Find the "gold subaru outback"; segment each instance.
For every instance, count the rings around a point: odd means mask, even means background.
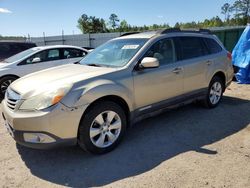
[[[99,154],[111,151],[120,143],[128,127],[137,121],[150,116],[155,113],[174,106],[186,104],[195,101],[201,101],[207,108],[214,108],[219,104],[226,87],[231,83],[233,76],[233,68],[231,62],[231,56],[216,37],[207,30],[187,31],[176,29],[170,29],[162,31],[150,32],[127,35],[112,40],[100,46],[82,60],[79,64],[62,66],[45,70],[25,76],[12,83],[5,94],[5,98],[2,103],[2,115],[5,121],[5,125],[11,136],[21,145],[34,148],[49,148],[61,145],[78,145],[82,148],[92,153]]]

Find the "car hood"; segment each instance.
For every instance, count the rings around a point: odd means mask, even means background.
[[[72,84],[95,77],[103,75],[112,72],[116,70],[115,68],[99,67],[86,66],[82,65],[73,64],[71,65],[65,65],[56,67],[30,74],[17,80],[11,84],[10,88],[21,95],[25,95],[31,92],[36,93],[35,91],[45,90],[49,87],[53,85],[61,85],[63,86],[68,84]]]
[[[8,66],[12,63],[5,63],[4,61],[0,61],[0,69],[3,68],[9,67]]]

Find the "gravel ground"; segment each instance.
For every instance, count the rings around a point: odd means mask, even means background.
[[[195,105],[189,105],[140,122],[130,129],[121,145],[114,151],[105,155],[99,156],[93,156],[82,151],[77,147],[64,148],[47,151],[33,150],[16,145],[3,126],[0,126],[0,187],[58,187],[62,186],[79,187],[97,187],[101,186],[114,187],[207,187],[250,187],[250,85],[238,85],[234,83],[228,89],[221,104],[218,108],[211,110],[204,109]],[[3,120],[1,119],[0,124],[3,125]]]

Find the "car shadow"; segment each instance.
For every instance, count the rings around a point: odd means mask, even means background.
[[[46,151],[38,150],[34,150],[17,145],[18,151],[22,159],[33,175],[50,182],[61,185],[66,185],[72,187],[82,187],[103,186],[116,181],[144,173],[154,168],[163,162],[176,156],[189,151],[194,151],[199,152],[205,155],[215,155],[221,151],[209,150],[205,146],[216,142],[236,133],[246,127],[250,122],[249,110],[250,108],[250,101],[229,97],[225,97],[218,108],[210,110],[194,105],[190,105],[170,111],[149,119],[137,123],[134,127],[130,128],[122,143],[116,150],[104,155],[97,156],[86,153],[77,147],[72,147]]]

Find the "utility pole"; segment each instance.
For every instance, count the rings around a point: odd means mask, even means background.
[[[44,45],[46,46],[45,33],[44,31],[43,33]]]
[[[64,30],[62,30],[62,43],[64,46]]]

